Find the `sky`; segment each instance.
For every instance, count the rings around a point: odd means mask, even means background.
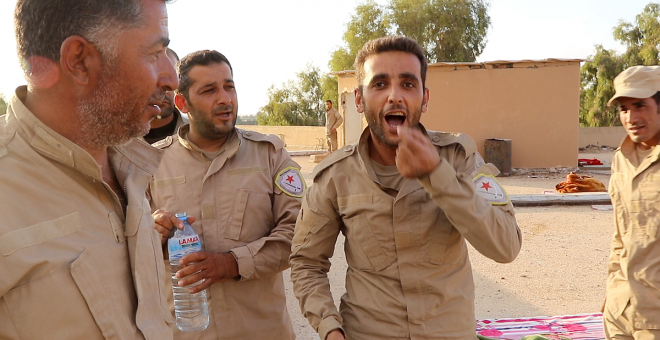
[[[202,49],[214,49],[226,55],[232,64],[238,95],[239,115],[256,114],[268,101],[267,91],[272,86],[279,87],[305,69],[307,64],[319,67],[322,72],[328,72],[327,64],[333,51],[343,45],[342,36],[355,8],[361,1],[353,0],[248,0],[238,1],[216,0],[178,0],[168,6],[170,45],[180,56]],[[559,58],[578,58],[585,59],[594,54],[596,44],[621,52],[624,48],[613,39],[612,29],[622,20],[634,23],[635,18],[650,0],[490,0],[491,26],[488,31],[486,47],[477,60],[482,61]],[[0,92],[7,98],[14,94],[15,87],[26,84],[16,56],[13,20],[14,0],[1,0],[0,6]],[[388,0],[375,0],[380,4],[386,4]]]

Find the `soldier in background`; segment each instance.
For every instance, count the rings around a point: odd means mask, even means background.
[[[176,133],[180,127],[188,123],[188,119],[177,109],[174,103],[174,91],[167,91],[164,100],[158,105],[161,109],[161,113],[151,121],[150,130],[148,134],[143,137],[147,143],[152,144]],[[171,48],[167,48],[167,55],[174,66],[179,60],[178,55]]]
[[[337,128],[343,123],[343,119],[336,109],[333,106],[333,102],[330,100],[326,100],[326,134],[328,142],[329,152],[337,151]]]

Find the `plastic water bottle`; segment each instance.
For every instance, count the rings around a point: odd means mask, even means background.
[[[184,230],[177,229],[173,235],[168,241],[169,260],[171,269],[175,315],[177,328],[182,331],[200,331],[206,329],[209,324],[209,316],[206,290],[194,294],[190,294],[188,288],[201,284],[203,280],[185,287],[180,287],[178,284],[179,279],[175,276],[176,272],[180,269],[179,260],[186,255],[203,250],[201,240],[187,221],[187,214],[185,212],[174,215],[184,223]]]

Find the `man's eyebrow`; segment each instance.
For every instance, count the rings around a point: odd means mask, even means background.
[[[199,87],[200,90],[205,88],[210,87],[217,85],[217,81],[212,81],[214,82],[207,83]]]
[[[413,73],[406,72],[404,73],[399,74],[399,77],[405,79],[409,79],[413,80],[417,82],[419,82],[419,78]]]
[[[379,73],[379,74],[374,75],[370,81],[370,84],[374,83],[374,82],[386,79],[390,78],[389,77],[387,74],[383,73]]]
[[[169,46],[170,42],[170,39],[167,37],[162,37],[156,41],[152,44],[152,47],[160,46],[165,47]]]

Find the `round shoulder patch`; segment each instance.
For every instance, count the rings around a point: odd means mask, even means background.
[[[483,198],[488,202],[493,205],[505,205],[509,203],[509,198],[505,190],[493,175],[487,175],[482,173],[477,175],[473,180],[477,194]]]
[[[301,198],[306,188],[306,184],[300,171],[300,170],[294,167],[287,167],[278,173],[275,179],[275,185],[286,194],[290,196],[295,197]]]

